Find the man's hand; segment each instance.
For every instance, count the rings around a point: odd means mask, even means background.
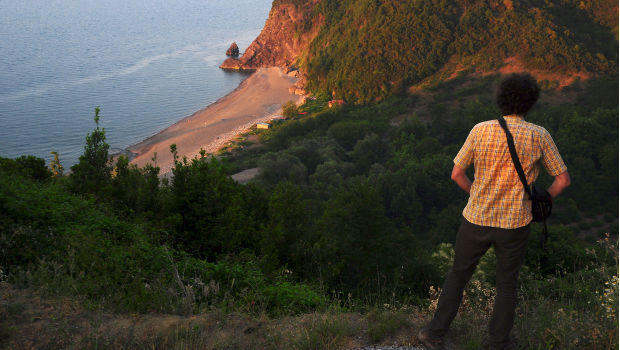
[[[567,171],[564,172],[556,176],[552,184],[547,190],[551,196],[553,198],[557,197],[565,188],[569,186],[571,182],[569,172]]]
[[[470,192],[471,187],[472,183],[468,177],[467,176],[465,170],[456,165],[454,165],[451,176],[451,179],[456,182],[459,187],[469,194]]]

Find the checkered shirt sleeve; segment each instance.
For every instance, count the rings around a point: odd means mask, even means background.
[[[567,167],[561,157],[557,147],[553,139],[549,133],[546,129],[542,128],[540,145],[542,153],[541,161],[548,174],[552,176],[556,176],[566,171]]]
[[[458,153],[454,159],[454,164],[458,166],[462,169],[467,169],[471,165],[474,160],[475,148],[477,137],[477,129],[475,126],[470,132],[465,142]]]

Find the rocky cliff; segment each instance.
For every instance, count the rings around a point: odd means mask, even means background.
[[[262,67],[289,67],[299,79],[293,92],[303,94],[305,88],[316,94],[330,95],[350,102],[368,103],[413,88],[427,86],[462,75],[477,77],[483,75],[527,71],[549,86],[560,88],[598,75],[617,74],[618,50],[618,19],[608,13],[617,13],[617,0],[597,0],[595,5],[576,0],[549,0],[531,3],[508,0],[480,0],[447,2],[439,0],[410,1],[392,0],[333,1],[329,0],[275,0],[263,30],[240,58],[229,58],[220,67],[225,69],[252,70]]]
[[[259,35],[240,58],[229,58],[223,62],[220,68],[234,70],[254,70],[261,67],[291,67],[295,65],[296,61],[307,48],[310,43],[317,35],[323,23],[323,16],[315,14],[315,8],[320,0],[300,1],[274,1],[271,11],[264,27]]]

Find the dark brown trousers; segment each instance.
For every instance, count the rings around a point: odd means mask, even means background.
[[[431,336],[437,338],[443,337],[446,333],[457,312],[461,302],[464,288],[470,279],[480,259],[492,244],[494,246],[497,259],[496,276],[496,297],[493,311],[489,326],[489,341],[490,349],[504,349],[511,342],[509,337],[514,321],[515,309],[517,302],[517,285],[518,273],[523,261],[530,231],[530,225],[514,229],[505,229],[475,225],[462,218],[462,222],[457,235],[455,249],[455,256],[453,265],[446,277],[435,314],[429,326]]]

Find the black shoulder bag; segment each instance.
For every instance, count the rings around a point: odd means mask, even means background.
[[[514,166],[529,198],[532,202],[532,216],[534,222],[543,222],[544,226],[540,242],[541,248],[544,249],[548,234],[547,230],[546,219],[550,216],[552,207],[552,199],[549,193],[543,188],[539,187],[534,184],[530,187],[527,182],[527,180],[516,151],[513,137],[509,130],[504,118],[500,116],[498,120],[506,135],[508,146]]]

